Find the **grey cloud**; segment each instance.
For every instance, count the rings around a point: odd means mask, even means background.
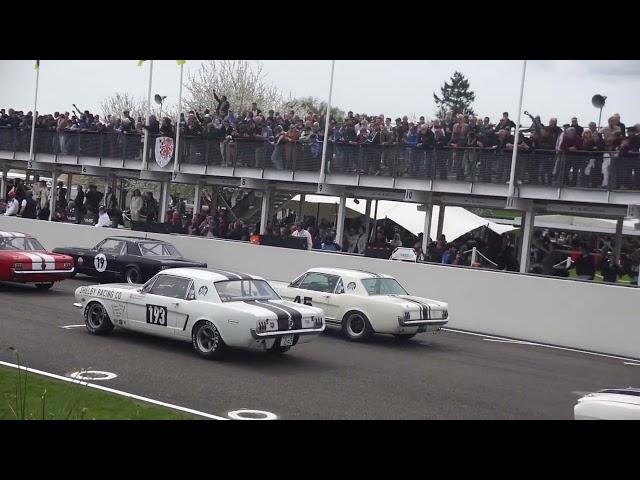
[[[586,68],[589,73],[608,76],[640,76],[640,61],[636,60],[613,60],[611,61],[595,61],[587,62]]]

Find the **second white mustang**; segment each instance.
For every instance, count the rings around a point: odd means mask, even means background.
[[[264,279],[247,274],[224,271],[189,268],[164,269],[148,281],[144,286],[128,284],[108,284],[79,287],[75,292],[76,306],[82,311],[87,329],[93,334],[107,334],[115,327],[129,329],[192,342],[194,349],[199,355],[210,358],[218,357],[226,347],[258,348],[277,353],[285,352],[295,345],[307,342],[324,331],[325,327],[324,315],[321,309],[297,304],[282,300]]]
[[[374,333],[392,334],[401,341],[414,337],[417,333],[437,331],[448,322],[448,304],[443,302],[412,296],[391,276],[367,271],[327,268],[312,268],[288,284],[279,282],[271,282],[277,292],[284,298],[295,302],[322,308],[326,316],[327,325],[339,326],[347,338],[354,341],[364,340]]]

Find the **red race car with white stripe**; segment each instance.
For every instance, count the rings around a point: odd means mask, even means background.
[[[43,289],[51,288],[56,281],[60,281],[71,276],[74,271],[74,261],[72,257],[62,254],[50,253],[33,237],[24,233],[0,231],[0,281],[4,281],[35,284],[36,288]]]

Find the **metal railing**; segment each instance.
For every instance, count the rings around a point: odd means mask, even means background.
[[[336,173],[366,176],[403,177],[482,183],[505,184],[510,178],[512,148],[492,148],[433,146],[427,148],[407,145],[333,142],[327,142],[327,174]],[[553,150],[530,149],[519,151],[515,177],[519,184],[596,189],[627,189],[640,190],[640,154],[636,152],[614,151],[583,151],[557,152]],[[220,137],[216,138],[181,136],[180,151],[175,153],[179,164],[320,172],[323,143],[318,141],[274,144],[266,139]],[[144,136],[139,133],[99,132],[75,130],[60,133],[43,129],[36,129],[35,152],[40,153],[138,160],[142,157]],[[0,150],[25,152],[29,150],[30,131],[0,126]],[[155,162],[155,135],[150,135],[147,162]]]

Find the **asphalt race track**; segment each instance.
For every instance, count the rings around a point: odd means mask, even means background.
[[[197,357],[190,344],[116,329],[107,337],[91,336],[84,327],[67,329],[60,327],[84,323],[78,310],[72,306],[75,287],[96,283],[84,277],[57,283],[50,291],[38,291],[29,286],[0,285],[0,360],[15,363],[15,356],[7,347],[14,346],[30,367],[65,376],[82,368],[116,373],[116,378],[96,383],[112,388],[224,417],[237,409],[253,409],[272,412],[281,419],[571,419],[577,398],[587,392],[614,387],[640,386],[640,363],[536,346],[505,342],[453,332],[423,335],[401,345],[392,336],[377,336],[367,344],[356,344],[342,338],[337,330],[330,330],[311,343],[301,345],[278,357],[251,351],[231,351],[224,360],[210,361]]]

